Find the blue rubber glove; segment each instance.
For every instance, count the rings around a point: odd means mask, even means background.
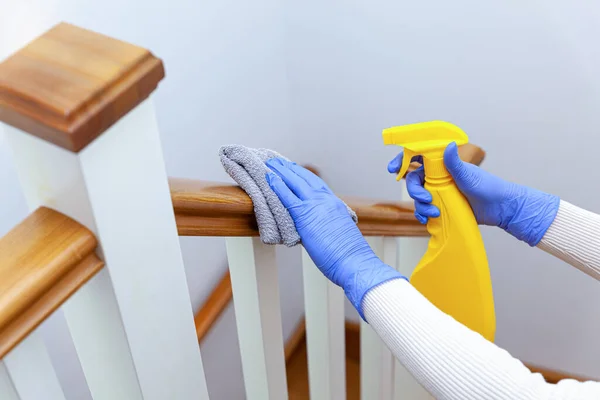
[[[322,179],[304,168],[286,160],[277,158],[269,160],[266,164],[274,173],[267,173],[266,178],[271,188],[278,196],[290,214],[306,250],[316,265],[325,276],[337,285],[342,287],[350,301],[364,320],[361,304],[366,293],[374,287],[392,279],[406,278],[391,267],[385,264],[375,255],[349,214],[343,202],[335,196]]]
[[[528,187],[505,181],[485,171],[474,165],[462,161],[458,154],[458,149],[456,143],[450,143],[445,150],[444,161],[447,169],[451,174],[459,189],[466,197],[469,202],[479,224],[500,227],[515,237],[533,246],[538,244],[556,217],[560,201],[558,197]],[[438,217],[440,213],[439,209],[431,204],[431,195],[424,187],[424,171],[421,167],[407,175],[406,180],[408,193],[415,201],[415,214],[420,223],[426,223],[429,217]],[[402,152],[388,164],[388,172],[397,173],[400,168],[402,160]],[[414,157],[413,161],[423,162],[421,157]]]

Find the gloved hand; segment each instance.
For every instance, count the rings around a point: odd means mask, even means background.
[[[515,237],[533,246],[538,244],[556,217],[560,201],[558,197],[528,187],[505,181],[485,171],[474,165],[461,161],[456,143],[450,143],[444,151],[444,163],[460,190],[466,197],[470,204],[478,223],[482,225],[487,225],[500,227]],[[429,217],[438,217],[440,213],[439,209],[431,204],[432,199],[431,195],[424,187],[424,171],[422,167],[406,175],[406,181],[408,193],[415,201],[415,214],[420,223],[426,223]],[[388,164],[388,172],[397,173],[400,168],[402,160],[402,152]],[[416,157],[412,160],[422,162],[421,157]]]
[[[306,250],[316,265],[326,277],[337,285],[342,287],[350,301],[364,319],[361,304],[366,293],[372,288],[391,279],[405,278],[393,268],[383,263],[373,252],[349,214],[343,202],[333,194],[324,181],[308,170],[284,159],[277,158],[268,160],[266,166],[273,171],[265,176],[271,188],[278,196],[290,214]]]

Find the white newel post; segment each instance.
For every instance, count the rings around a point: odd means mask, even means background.
[[[96,233],[106,264],[106,270],[100,273],[65,304],[65,316],[94,399],[138,398],[162,400],[168,398],[187,399],[208,398],[201,359],[193,322],[193,316],[156,121],[151,100],[146,100],[77,155],[11,127],[6,127],[7,137],[13,149],[16,166],[30,209],[45,205],[72,217]]]
[[[394,392],[394,356],[377,334],[365,321],[361,321],[360,339],[361,343],[361,363],[360,367],[361,371],[361,400],[367,400],[375,399],[378,400],[392,400]],[[392,266],[396,264],[396,244],[394,238],[370,237],[366,239],[377,255],[385,262]]]
[[[128,396],[133,399],[142,398],[119,310],[108,272],[106,267],[94,277],[66,302],[62,308],[68,326],[91,393],[99,399],[108,399],[110,395],[119,396]],[[78,155],[65,150],[9,126],[5,127],[6,138],[12,147],[15,165],[28,206],[32,211],[44,205],[70,216],[97,234],[97,229]]]
[[[346,386],[344,314],[344,293],[342,289],[331,282],[320,272],[306,251],[303,248],[302,253],[305,311],[310,393],[310,399],[342,400],[346,398]]]
[[[208,395],[193,319],[193,315],[151,94],[164,76],[163,63],[147,50],[73,25],[60,23],[0,64],[0,120],[6,123],[6,136],[13,151],[16,168],[29,206],[32,210],[42,205],[55,209],[73,218],[94,232],[99,242],[99,255],[105,260],[105,268],[64,304],[64,315],[92,396],[96,400],[208,399]]]
[[[241,237],[227,239],[226,244],[233,293],[233,297],[246,394],[247,400],[284,400],[288,398],[281,316],[277,265],[276,261],[275,246],[261,244],[260,238]]]

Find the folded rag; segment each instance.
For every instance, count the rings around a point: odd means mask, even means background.
[[[284,244],[291,247],[299,243],[300,239],[291,216],[278,197],[271,189],[266,180],[266,174],[271,171],[264,163],[271,158],[281,158],[289,160],[276,152],[268,149],[258,149],[250,148],[240,145],[227,145],[220,148],[219,153],[221,162],[226,171],[250,197],[253,203],[261,240],[267,244]],[[356,213],[346,205],[349,213],[354,221],[358,221]]]

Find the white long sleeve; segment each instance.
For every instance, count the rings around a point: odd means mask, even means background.
[[[584,210],[565,201],[561,201],[557,216],[540,242],[538,247],[577,268],[600,281],[600,215]]]
[[[541,399],[565,400],[578,399],[600,399],[600,382],[581,383],[573,380],[564,380],[556,384],[546,383],[541,375],[532,373],[517,359],[513,358],[510,354],[440,311],[407,282],[399,279],[387,282],[369,291],[362,304],[366,319],[398,359],[420,383],[427,390],[437,399],[504,399],[518,400]],[[541,242],[539,247],[557,256],[600,280],[600,216],[585,211],[562,201],[557,217]]]

